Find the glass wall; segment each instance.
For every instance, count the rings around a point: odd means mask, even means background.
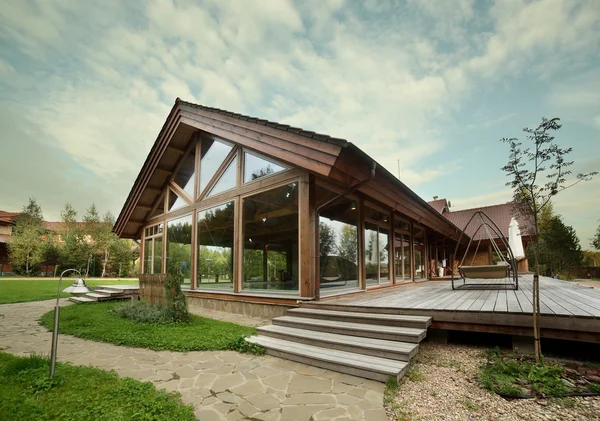
[[[380,284],[384,284],[390,282],[389,258],[389,215],[368,207],[365,207],[365,235],[364,239],[365,243],[365,256],[366,282],[367,286]]]
[[[201,158],[200,169],[199,194],[201,194],[210,181],[233,148],[233,147],[225,143],[213,140],[205,139],[201,145]]]
[[[320,211],[319,220],[319,237],[320,289],[322,293],[332,292],[348,288],[359,288],[358,251],[358,218],[357,201],[344,197],[325,207]],[[337,196],[338,194],[317,185],[315,194],[317,207]]]
[[[245,152],[244,157],[244,184],[272,174],[285,170],[286,169],[282,166],[248,152]]]
[[[292,183],[242,199],[243,247],[243,290],[267,290],[298,291],[298,252],[299,234],[298,211],[298,188],[297,183]]]
[[[167,252],[166,261],[167,273],[173,272],[182,274],[184,279],[184,284],[190,284],[191,278],[192,241],[192,215],[188,215],[167,222]]]
[[[403,220],[396,216],[394,220],[395,244],[395,271],[396,283],[400,283],[412,280],[412,271],[411,266],[412,262],[411,255],[411,243],[410,226],[409,222]]]
[[[235,222],[234,201],[198,212],[197,226],[198,250],[196,289],[204,289],[233,290],[234,222]]]
[[[143,270],[145,274],[162,273],[162,256],[163,234],[163,224],[158,224],[144,229],[144,266]]]
[[[425,242],[425,231],[421,229],[415,227],[414,232],[413,239],[414,243],[414,247],[415,275],[415,279],[426,279],[426,269],[427,261],[426,263]]]
[[[148,274],[153,272],[152,271],[152,264],[153,252],[152,248],[153,244],[153,240],[151,239],[146,239],[144,242],[144,273]]]

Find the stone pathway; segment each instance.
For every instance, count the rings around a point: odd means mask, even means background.
[[[185,353],[169,352],[160,352],[137,348],[128,348],[61,335],[59,339],[58,360],[79,365],[90,365],[109,370],[113,369],[120,375],[154,383],[157,387],[180,392],[184,401],[195,405],[197,417],[202,421],[225,420],[303,421],[314,420],[349,420],[386,421],[387,417],[383,405],[383,384],[269,356],[254,356],[228,351],[194,352]],[[53,309],[54,300],[36,302],[0,305],[0,349],[17,355],[38,354],[49,354],[51,334],[38,324],[37,319],[46,312]]]

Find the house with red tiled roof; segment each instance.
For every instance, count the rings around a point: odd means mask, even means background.
[[[7,245],[12,235],[13,227],[21,212],[9,212],[0,210],[0,276],[14,273],[9,257]],[[43,224],[45,230],[51,235],[56,234],[58,242],[62,242],[62,235],[65,231],[67,225],[63,222],[49,221],[44,221]],[[75,222],[79,227],[83,227],[83,222]],[[53,268],[49,266],[46,271],[52,272]]]
[[[514,202],[510,202],[467,209],[452,211],[449,200],[435,197],[433,201],[427,203],[439,212],[456,226],[463,230],[474,242],[479,244],[477,251],[468,254],[465,260],[471,262],[475,265],[486,265],[493,264],[493,250],[492,241],[488,238],[491,236],[501,250],[503,249],[503,242],[493,232],[484,230],[478,230],[479,224],[466,225],[476,212],[483,211],[498,227],[504,238],[508,238],[510,221],[514,217],[519,225],[524,249],[526,249],[528,243],[533,241],[534,237],[530,234],[532,223],[524,216],[517,209]],[[518,264],[519,271],[522,272],[528,271],[528,264],[527,259],[523,259]]]
[[[8,212],[0,210],[0,275],[7,272],[12,272],[12,268],[9,261],[7,244],[12,234],[12,228],[17,218],[20,213],[16,212]]]

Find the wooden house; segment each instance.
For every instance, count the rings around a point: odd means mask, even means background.
[[[461,230],[355,145],[346,140],[256,118],[194,104],[177,99],[136,180],[114,227],[119,237],[140,240],[142,245],[142,273],[163,273],[174,270],[184,274],[186,293],[190,299],[220,301],[235,301],[259,304],[294,304],[301,300],[310,300],[427,279],[429,275],[430,244],[439,244],[442,239],[449,249],[454,247]]]

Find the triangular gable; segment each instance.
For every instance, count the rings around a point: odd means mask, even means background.
[[[227,143],[236,144],[249,149],[258,156],[263,156],[288,167],[299,167],[324,176],[329,175],[343,147],[349,143],[344,140],[264,120],[189,103],[177,99],[132,188],[114,227],[114,231],[120,236],[126,238],[139,238],[142,226],[151,214],[156,215],[154,204],[164,192],[178,165],[189,168],[193,158],[189,158],[188,164],[181,164],[182,157],[190,152],[186,150],[192,136],[202,135],[210,139],[222,139]],[[189,194],[191,187],[184,180],[176,184],[191,197],[196,198]],[[198,189],[206,188],[208,184],[203,184],[202,177]]]

